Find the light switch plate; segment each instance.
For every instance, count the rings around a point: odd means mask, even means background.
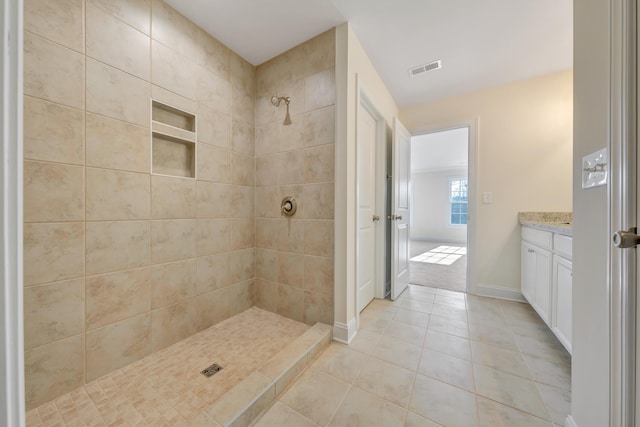
[[[584,189],[604,185],[607,183],[608,177],[608,153],[606,147],[600,150],[583,157],[582,164],[582,188]]]
[[[486,204],[490,204],[493,202],[492,197],[492,192],[484,192],[483,195],[483,203]]]

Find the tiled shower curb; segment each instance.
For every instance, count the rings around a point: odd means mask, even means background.
[[[332,339],[332,328],[326,324],[316,323],[267,362],[233,388],[213,404],[205,413],[209,419],[211,427],[246,427],[275,401],[275,400],[286,388],[330,343]]]

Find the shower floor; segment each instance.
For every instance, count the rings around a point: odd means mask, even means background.
[[[27,412],[27,426],[110,426],[115,425],[190,426],[198,424],[201,414],[222,396],[307,330],[309,326],[254,307],[213,326],[169,347],[89,383],[82,387]],[[199,373],[213,363],[220,364],[224,368],[209,379]]]

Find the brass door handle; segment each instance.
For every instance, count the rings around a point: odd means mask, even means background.
[[[380,216],[377,215],[373,215],[372,220],[373,221],[375,222],[380,220]]]

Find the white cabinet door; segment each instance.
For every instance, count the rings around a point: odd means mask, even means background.
[[[572,322],[572,262],[558,256],[553,256],[553,307],[552,324],[551,329],[565,347],[570,354],[571,352]]]
[[[552,285],[552,256],[550,252],[539,248],[534,247],[536,256],[535,275],[535,302],[534,307],[542,319],[549,325],[551,320],[551,309]]]
[[[521,292],[530,304],[535,304],[535,264],[536,258],[533,246],[525,242],[521,242]]]

